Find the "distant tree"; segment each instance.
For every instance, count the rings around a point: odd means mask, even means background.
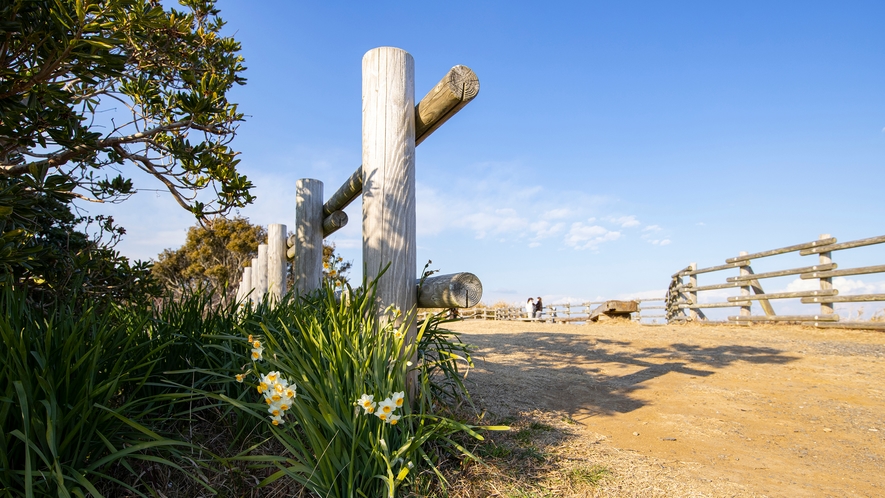
[[[201,288],[215,290],[230,289],[240,283],[243,268],[251,266],[251,260],[256,257],[258,244],[266,242],[267,230],[259,225],[252,225],[246,218],[238,217],[231,219],[217,217],[204,226],[199,224],[189,228],[185,243],[180,249],[166,249],[159,256],[152,269],[154,276],[169,290],[177,294]],[[334,244],[323,244],[323,278],[333,285],[341,286],[347,283],[347,274],[352,266],[336,253]],[[291,272],[287,271],[287,287],[291,288],[293,284]],[[228,292],[228,300],[235,297],[233,292]]]
[[[187,11],[165,10],[160,0],[4,0],[0,5],[0,177],[32,177],[36,190],[57,187],[74,196],[98,202],[116,202],[137,192],[131,179],[118,172],[119,165],[132,165],[162,182],[179,205],[203,219],[253,202],[250,182],[236,171],[238,153],[229,146],[244,115],[226,97],[233,84],[245,84],[239,42],[219,34],[224,24],[212,0],[180,0]],[[198,198],[207,189],[213,195]]]
[[[201,287],[206,289],[221,290],[239,282],[242,269],[251,264],[251,259],[257,256],[257,245],[266,238],[266,230],[258,225],[252,225],[247,218],[239,217],[228,219],[216,217],[204,226],[199,224],[189,228],[184,246],[177,249],[167,249],[162,252],[153,266],[153,273],[164,285],[168,289],[178,294]]]

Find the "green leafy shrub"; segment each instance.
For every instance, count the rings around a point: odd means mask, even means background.
[[[240,456],[258,465],[273,465],[279,470],[259,483],[265,485],[287,476],[321,497],[394,496],[415,465],[427,466],[435,471],[433,449],[445,449],[476,458],[450,437],[460,432],[482,440],[476,429],[500,429],[496,427],[475,428],[441,414],[432,380],[439,386],[459,386],[464,397],[463,385],[439,379],[456,370],[440,370],[452,357],[432,351],[458,349],[443,335],[434,335],[438,320],[424,321],[414,342],[404,343],[409,317],[399,326],[392,325],[399,311],[390,309],[384,324],[377,321],[374,286],[348,291],[349,298],[336,300],[333,286],[327,286],[322,293],[300,299],[294,304],[288,300],[268,313],[257,314],[243,323],[240,347],[245,361],[241,379],[248,379],[255,400],[274,387],[268,377],[290,381],[282,389],[293,388],[297,394],[283,413],[268,413],[270,400],[251,403],[226,399],[271,428],[274,436],[288,450],[286,455]],[[383,401],[394,402],[410,390],[406,378],[417,372],[417,380],[405,402],[389,411],[394,417],[379,417]],[[424,352],[416,366],[410,361],[421,348]],[[260,357],[256,362],[246,358],[249,354]],[[259,343],[245,343],[246,337]]]

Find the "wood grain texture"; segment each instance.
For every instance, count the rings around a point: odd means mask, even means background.
[[[825,303],[848,302],[870,302],[885,301],[885,294],[861,294],[857,295],[834,296],[826,297],[805,297],[801,299],[801,302],[806,304]]]
[[[294,253],[293,268],[294,285],[293,289],[296,295],[303,295],[320,289],[322,281],[322,253],[323,237],[322,233],[323,213],[323,183],[315,179],[299,179],[296,183],[296,217],[294,233],[295,237]]]
[[[697,262],[692,262],[689,266],[690,270],[687,274],[690,278],[690,287],[695,289],[698,287],[697,274]],[[697,303],[697,291],[689,291],[687,294],[688,300],[693,303]],[[693,321],[697,321],[699,316],[698,315],[697,308],[690,308],[690,317]]]
[[[818,274],[820,290],[828,290],[833,289],[832,275],[822,276]],[[831,251],[823,251],[819,253],[819,260],[820,266],[828,265],[832,263]],[[835,308],[831,303],[825,302],[820,303],[820,313],[824,315],[831,315],[835,313]],[[818,237],[821,241],[826,240],[830,240],[830,234],[822,234]],[[826,270],[826,268],[821,268],[822,270]],[[835,269],[835,265],[833,265],[833,269]]]
[[[747,300],[743,300],[743,301],[706,303],[702,303],[698,304],[694,303],[690,303],[680,304],[679,307],[686,308],[693,308],[704,309],[711,308],[742,307],[748,307],[752,304]]]
[[[252,284],[251,286],[250,301],[255,304],[261,301],[256,290],[258,287],[258,258],[251,258],[251,280]]]
[[[243,276],[241,285],[243,288],[239,301],[245,302],[246,300],[251,301],[253,293],[252,274],[252,267],[245,267],[243,270]]]
[[[818,327],[820,328],[858,329],[873,330],[885,330],[885,322],[866,322],[857,321],[853,322],[803,322],[802,325]]]
[[[809,255],[817,253],[834,251],[877,244],[885,243],[885,235],[879,236],[856,240],[843,243],[832,244],[799,251],[801,255]]]
[[[475,98],[479,91],[479,82],[474,72],[466,66],[459,65],[452,68],[428,94],[415,107],[415,145],[420,144],[444,123]],[[331,195],[324,205],[324,216],[329,217],[333,212],[343,210],[361,194],[363,186],[363,178],[362,165]]]
[[[278,224],[268,224],[268,294],[272,303],[278,303],[286,293],[286,271],[287,267],[286,254],[286,225]]]
[[[782,270],[757,274],[753,274],[749,272],[743,273],[737,277],[730,277],[726,279],[729,282],[745,282],[759,279],[793,275],[807,274],[811,272],[817,271],[821,272],[834,269],[838,266],[834,263],[825,263],[823,264],[798,268]]]
[[[419,289],[417,300],[418,308],[468,308],[474,306],[480,302],[482,295],[482,284],[476,275],[466,272],[451,274],[427,277]],[[420,285],[420,279],[416,282]]]
[[[786,299],[801,298],[813,296],[835,296],[839,292],[835,289],[825,291],[821,290],[806,291],[788,292],[779,293],[763,294],[752,296],[740,297],[734,296],[726,298],[730,301],[747,300],[759,300],[782,299]]]
[[[726,259],[726,263],[731,263],[775,255],[783,254],[824,245],[836,243],[836,238],[829,237],[826,239],[820,239],[816,241],[789,246],[782,248],[765,251],[751,254],[743,253],[743,252],[737,257]]]
[[[751,292],[750,287],[746,281],[742,281],[743,285],[740,292],[743,298],[750,296]],[[743,280],[750,275],[750,266],[740,266],[740,279]],[[740,316],[745,317],[751,315],[751,305],[748,304],[741,307],[740,312]],[[741,252],[739,256],[746,256],[747,252]],[[731,282],[735,280],[728,278],[727,281]],[[745,299],[743,303],[749,303]]]
[[[846,276],[877,273],[881,273],[885,272],[885,265],[876,265],[874,266],[851,268],[839,270],[810,272],[800,275],[801,280],[802,279],[830,278],[840,276]]]
[[[401,49],[390,47],[372,49],[363,57],[362,72],[362,110],[363,261],[368,281],[378,281],[377,292],[379,311],[392,303],[403,312],[398,322],[414,311],[417,303],[416,272],[415,130],[414,103],[414,61],[411,55]],[[415,337],[414,322],[407,334],[407,342]],[[386,268],[383,278],[378,279],[379,273]]]
[[[688,275],[699,274],[718,271],[747,265],[750,263],[747,261],[736,261],[738,262],[698,269],[687,269],[678,273],[684,275]]]
[[[268,291],[268,244],[259,244],[258,249],[257,267],[252,271],[257,273],[256,285],[255,290],[258,302],[265,299]]]
[[[342,211],[335,211],[323,219],[323,238],[327,237],[344,226],[348,223],[348,217],[346,213]]]

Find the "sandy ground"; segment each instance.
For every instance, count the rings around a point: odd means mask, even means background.
[[[655,486],[661,492],[632,490],[627,476],[604,494],[631,496],[743,496],[802,497],[885,496],[885,336],[882,332],[825,330],[793,326],[642,326],[629,323],[581,325],[519,323],[472,320],[445,325],[475,347],[475,368],[467,375],[474,398],[493,415],[503,417],[535,411],[577,424],[574,439],[559,442],[558,452],[574,452],[577,459],[592,446],[608,454],[628,455],[633,469],[656,469]]]

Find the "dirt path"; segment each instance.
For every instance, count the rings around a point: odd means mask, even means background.
[[[535,410],[577,422],[579,441],[631,454],[637,465],[668,469],[663,477],[699,496],[885,496],[885,334],[875,332],[823,330],[800,327],[664,326],[527,324],[510,322],[466,321],[446,325],[476,347],[476,367],[468,376],[473,394],[493,415],[508,416]],[[668,495],[664,483],[659,493],[613,487],[612,496]]]

